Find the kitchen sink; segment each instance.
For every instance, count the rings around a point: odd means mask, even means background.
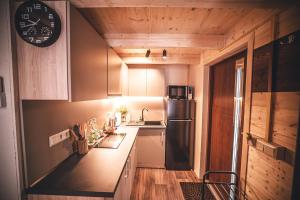
[[[161,121],[146,121],[145,120],[144,125],[161,125]]]
[[[97,144],[96,143],[95,148],[108,148],[117,149],[122,142],[126,135],[126,133],[119,133],[117,134],[109,134],[102,140]]]
[[[153,126],[162,125],[161,121],[135,121],[137,122],[133,121],[131,122],[129,122],[125,125],[130,126]]]
[[[144,121],[131,121],[126,124],[128,126],[143,126],[144,125]]]

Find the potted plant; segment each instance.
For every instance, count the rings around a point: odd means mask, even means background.
[[[116,110],[121,113],[121,120],[122,122],[126,122],[126,118],[128,111],[126,107],[127,106],[121,106]]]

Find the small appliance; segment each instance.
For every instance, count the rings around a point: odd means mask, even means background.
[[[171,99],[185,99],[189,100],[193,99],[193,88],[192,86],[180,85],[169,85],[168,88],[168,98]]]

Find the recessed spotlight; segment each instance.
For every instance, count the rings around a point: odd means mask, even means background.
[[[145,55],[145,57],[149,58],[147,57],[149,57],[151,52],[150,49],[148,49]]]
[[[163,54],[162,58],[165,59],[167,58],[167,53],[166,49],[163,50]]]

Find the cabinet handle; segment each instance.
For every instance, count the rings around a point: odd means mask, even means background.
[[[161,134],[161,143],[163,146],[164,142],[164,131],[162,131]]]
[[[127,178],[128,176],[128,161],[126,161],[125,172],[124,178]]]
[[[128,159],[129,169],[131,169],[131,156],[130,154]]]

